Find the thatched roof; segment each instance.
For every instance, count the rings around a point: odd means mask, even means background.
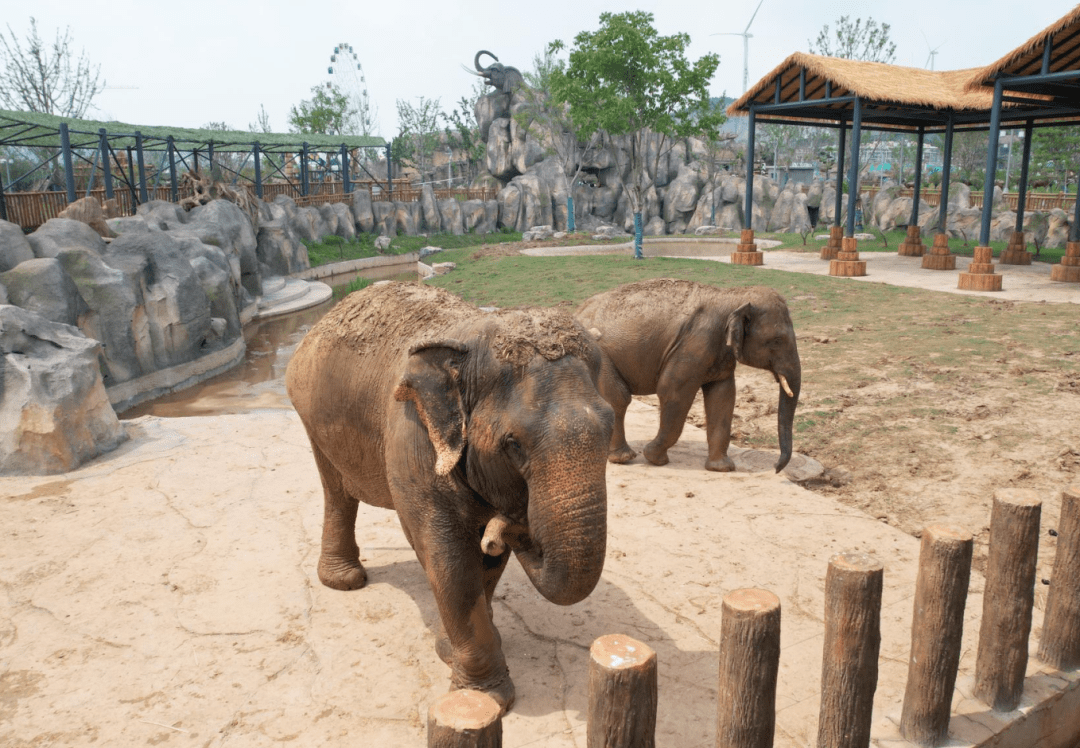
[[[859,61],[795,52],[764,77],[726,110],[729,115],[736,116],[747,114],[750,103],[773,104],[776,100],[776,78],[781,80],[780,102],[799,102],[800,71],[805,69],[805,101],[825,99],[825,82],[830,82],[832,97],[859,96],[867,106],[897,110],[918,109],[965,111],[988,111],[992,104],[993,88],[969,87],[975,69],[952,71],[933,71],[873,62]],[[831,106],[823,106],[822,117],[854,108],[851,103],[838,103]]]
[[[1080,69],[1080,4],[1070,12],[992,64],[975,71],[968,83],[969,89],[978,89],[983,86],[993,85],[995,78],[1001,75],[1031,75],[1040,73],[1043,54],[1047,41],[1053,39],[1052,59],[1049,72],[1060,72]]]

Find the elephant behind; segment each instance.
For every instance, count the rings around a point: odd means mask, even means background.
[[[377,285],[347,296],[308,333],[287,367],[287,391],[308,433],[324,491],[324,522],[318,574],[324,585],[343,590],[362,588],[368,579],[359,558],[355,532],[358,501],[395,510],[433,590],[442,623],[436,651],[452,667],[452,686],[487,691],[507,709],[515,694],[492,617],[491,598],[512,549],[539,593],[562,606],[580,601],[592,591],[603,569],[606,535],[605,458],[614,416],[595,388],[602,357],[592,338],[567,314],[550,309],[484,313],[447,292],[415,283]]]
[[[614,409],[616,420],[608,460],[621,464],[637,456],[625,440],[624,417],[632,395],[657,394],[660,402],[660,424],[657,436],[642,449],[647,460],[655,465],[667,464],[667,450],[677,442],[698,389],[703,391],[709,454],[705,468],[722,472],[734,470],[734,462],[727,456],[736,392],[734,375],[736,362],[771,371],[779,384],[778,433],[780,448],[777,473],[789,463],[792,449],[792,427],[801,385],[801,367],[792,320],[783,297],[769,287],[719,288],[686,280],[656,279],[628,284],[586,299],[575,315],[582,325],[600,332],[598,342],[605,355],[599,391]]]

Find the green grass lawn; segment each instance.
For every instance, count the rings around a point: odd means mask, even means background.
[[[317,241],[302,240],[308,251],[309,262],[312,267],[349,260],[366,258],[381,255],[398,255],[418,251],[425,246],[435,246],[443,248],[467,248],[506,242],[520,241],[522,236],[518,231],[483,235],[469,234],[457,235],[441,233],[428,236],[399,236],[392,239],[390,247],[380,252],[374,247],[375,234],[360,233],[351,242],[334,235],[328,235]]]

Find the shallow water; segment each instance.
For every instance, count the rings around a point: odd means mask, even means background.
[[[164,417],[184,417],[235,414],[270,408],[285,409],[292,407],[284,388],[284,373],[293,353],[308,330],[341,298],[336,292],[335,298],[318,306],[268,320],[249,324],[244,330],[247,348],[243,362],[232,369],[194,386],[141,404],[120,414],[122,419],[130,419],[145,415]],[[330,276],[322,281],[337,289],[345,286],[358,276],[376,280],[417,280],[417,273],[413,270],[403,273],[401,264]]]

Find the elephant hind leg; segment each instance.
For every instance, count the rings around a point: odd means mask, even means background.
[[[657,436],[643,448],[643,454],[650,463],[660,466],[668,464],[667,452],[678,440],[682,432],[688,414],[697,392],[700,379],[694,371],[687,371],[687,366],[672,366],[661,374],[657,389],[660,408],[660,423]]]
[[[733,376],[727,379],[706,384],[702,387],[706,420],[706,430],[709,452],[705,466],[707,470],[719,472],[731,472],[735,470],[735,464],[728,454],[736,393],[735,380]]]
[[[312,448],[324,491],[324,519],[320,559],[318,565],[318,577],[326,587],[345,591],[359,589],[366,585],[367,575],[359,559],[359,551],[355,538],[355,528],[358,506],[358,501],[345,490],[341,474],[313,441]]]
[[[608,461],[617,464],[625,464],[633,460],[637,454],[627,443],[625,435],[625,414],[632,400],[629,388],[615,372],[614,367],[605,355],[602,373],[598,388],[601,395],[609,404],[612,408],[614,413],[614,421],[609,450]]]

